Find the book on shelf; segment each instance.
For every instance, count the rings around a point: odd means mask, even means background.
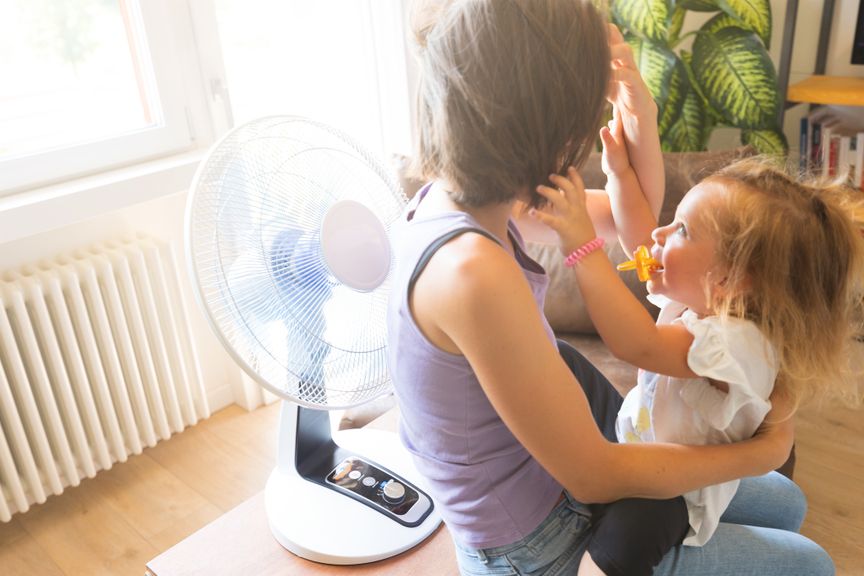
[[[801,118],[800,122],[799,141],[799,173],[804,174],[810,170],[811,163],[809,149],[810,151],[810,124],[809,120],[806,116]]]
[[[840,145],[840,136],[834,133],[832,127],[822,127],[822,175],[831,178],[836,177],[838,172]]]
[[[854,133],[836,124],[829,125],[819,121],[819,117],[808,116],[801,119],[799,130],[799,169],[802,174],[808,173],[834,179],[841,177],[845,179],[856,188],[864,190],[864,131]]]
[[[838,136],[837,166],[836,167],[835,176],[846,178],[847,180],[851,180],[850,169],[852,162],[851,156],[854,152],[849,149],[852,147],[850,136]]]
[[[855,166],[852,178],[852,184],[860,190],[864,190],[864,132],[859,132],[855,137],[856,141],[855,152]]]

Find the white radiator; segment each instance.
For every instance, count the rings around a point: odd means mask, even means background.
[[[3,275],[0,285],[0,497],[0,521],[8,522],[14,513],[26,511],[31,504],[44,502],[48,494],[57,494],[119,461],[209,416],[195,349],[191,340],[171,248],[145,237],[100,246]]]

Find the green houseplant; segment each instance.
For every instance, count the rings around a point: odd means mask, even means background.
[[[609,8],[612,21],[621,29],[634,52],[636,62],[658,105],[661,142],[665,151],[703,151],[715,126],[740,127],[742,143],[752,145],[762,153],[783,154],[787,149],[786,140],[778,124],[779,98],[775,69],[767,51],[772,31],[772,20],[769,0],[611,0]],[[689,11],[717,13],[696,31],[682,34],[684,19]],[[691,50],[682,49],[682,43],[693,37]]]

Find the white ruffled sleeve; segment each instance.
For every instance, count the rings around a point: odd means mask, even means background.
[[[682,388],[680,393],[683,400],[698,413],[709,425],[718,430],[726,430],[732,423],[735,416],[745,409],[757,425],[771,408],[769,399],[777,374],[777,362],[773,349],[755,325],[747,321],[733,318],[722,321],[717,317],[700,318],[689,309],[675,322],[680,322],[695,336],[688,353],[688,364],[691,370],[700,376],[729,384],[728,394],[707,383],[696,381]]]

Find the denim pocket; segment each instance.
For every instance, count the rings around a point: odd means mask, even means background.
[[[581,557],[586,541],[586,536],[590,528],[590,513],[587,508],[578,503],[565,501],[554,510],[535,531],[524,540],[524,545],[507,552],[507,558],[520,574],[544,573],[549,567],[557,565],[560,558]]]
[[[479,556],[461,549],[457,545],[456,552],[460,574],[463,576],[518,576],[519,572],[511,565],[505,556],[491,557],[487,558],[485,563]]]

